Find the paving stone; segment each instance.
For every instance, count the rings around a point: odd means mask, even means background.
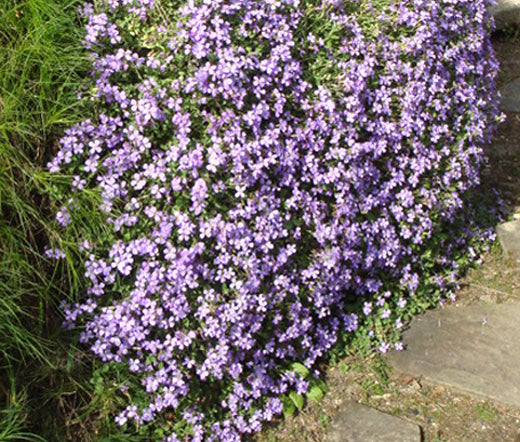
[[[494,16],[497,29],[503,28],[505,26],[511,24],[520,24],[520,0],[497,0],[497,5],[492,7],[489,9],[492,15]]]
[[[500,90],[501,94],[501,99],[500,106],[501,110],[505,111],[516,112],[520,112],[520,78],[519,78],[506,85]]]
[[[420,427],[414,424],[384,413],[361,404],[349,400],[345,403],[332,423],[324,442],[420,442],[421,438]]]
[[[397,372],[422,377],[428,381],[493,399],[520,408],[520,304],[510,304],[478,305],[463,307],[451,307],[429,312],[414,319],[404,336],[405,351],[388,353],[388,360]]]
[[[520,220],[515,220],[509,222],[503,223],[497,226],[496,230],[498,238],[503,249],[507,253],[513,253],[519,257],[520,257]]]

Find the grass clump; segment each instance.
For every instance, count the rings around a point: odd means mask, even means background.
[[[65,408],[59,408],[59,402],[68,399],[61,394],[81,390],[85,392],[77,407],[89,404],[88,391],[89,368],[85,366],[82,371],[88,380],[75,379],[70,368],[79,365],[71,355],[75,354],[74,337],[62,334],[59,303],[77,293],[80,277],[77,273],[73,249],[66,250],[70,265],[62,263],[58,265],[45,256],[45,246],[61,237],[52,223],[54,205],[48,196],[63,179],[48,173],[44,166],[56,152],[58,138],[62,135],[63,129],[79,119],[85,107],[77,101],[77,93],[88,68],[88,58],[81,46],[82,32],[76,10],[80,2],[64,0],[0,0],[0,9],[0,441],[14,441],[67,440]]]

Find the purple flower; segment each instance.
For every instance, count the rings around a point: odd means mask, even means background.
[[[58,206],[56,220],[79,245],[87,286],[76,305],[62,304],[66,327],[82,326],[81,339],[101,361],[125,364],[138,382],[129,388],[129,397],[139,397],[139,406],[131,403],[115,417],[118,424],[159,425],[166,410],[174,414],[180,433],[165,436],[165,441],[239,441],[282,412],[281,395],[307,392],[309,378],[287,369],[297,362],[312,374],[327,352],[350,333],[365,335],[379,352],[402,348],[398,335],[409,315],[419,306],[436,305],[448,297],[458,278],[460,257],[477,258],[482,239],[468,209],[467,197],[479,182],[483,146],[489,141],[499,116],[495,88],[497,66],[489,41],[490,16],[484,1],[456,0],[449,2],[398,0],[369,12],[336,0],[323,2],[230,0],[181,2],[164,12],[151,0],[105,0],[80,7],[85,23],[84,45],[91,55],[92,71],[82,95],[97,112],[67,129],[49,169],[72,177],[69,195]],[[74,201],[97,203],[95,222],[104,216],[103,237],[93,237],[87,220],[73,216]],[[50,248],[45,256],[62,257],[64,252]],[[193,398],[205,391],[211,392],[207,401]]]
[[[59,224],[63,226],[67,226],[71,224],[71,219],[68,211],[66,207],[62,206],[60,210],[57,212],[56,216],[56,220]]]
[[[383,354],[387,353],[390,348],[390,344],[388,343],[383,342],[379,345],[378,350],[379,352]]]

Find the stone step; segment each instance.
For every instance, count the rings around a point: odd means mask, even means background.
[[[462,391],[489,398],[516,407],[520,407],[520,304],[481,305],[464,307],[451,307],[429,312],[413,320],[403,339],[406,349],[401,352],[392,352],[388,354],[388,361],[398,373],[407,374]]]
[[[332,423],[328,433],[325,438],[325,442],[420,442],[421,438],[421,432],[420,427],[414,424],[358,403],[348,400],[342,406],[338,414]]]
[[[516,112],[520,112],[520,78],[507,84],[500,89],[501,97],[500,108],[504,111]]]
[[[497,236],[504,252],[511,254],[513,254],[519,258],[520,258],[520,220],[513,220],[515,221],[506,222],[499,225],[496,227]]]
[[[511,24],[520,24],[520,0],[497,0],[497,5],[490,8],[490,13],[494,16],[495,20],[496,28],[499,29]]]

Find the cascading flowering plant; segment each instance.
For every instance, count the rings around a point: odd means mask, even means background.
[[[283,411],[280,398],[290,391],[305,392],[310,382],[291,370],[291,363],[301,362],[311,371],[344,333],[364,333],[384,353],[397,341],[384,330],[398,330],[419,305],[433,304],[446,295],[450,280],[456,276],[455,252],[469,246],[470,225],[458,239],[441,234],[459,215],[466,192],[478,185],[483,143],[488,143],[498,117],[495,83],[497,66],[488,37],[491,21],[485,0],[342,0],[100,0],[80,8],[86,22],[85,46],[92,56],[92,78],[81,98],[93,104],[92,116],[67,130],[49,170],[72,175],[71,186],[56,220],[67,229],[76,222],[75,205],[83,192],[97,190],[101,196],[99,207],[111,229],[110,238],[79,237],[89,285],[80,303],[64,305],[67,326],[84,325],[81,338],[101,360],[126,366],[140,381],[128,397],[146,397],[145,403],[131,403],[115,417],[119,425],[157,423],[166,441],[238,441]],[[429,287],[431,298],[418,297],[418,287]],[[48,253],[58,259],[63,253],[53,249]]]

